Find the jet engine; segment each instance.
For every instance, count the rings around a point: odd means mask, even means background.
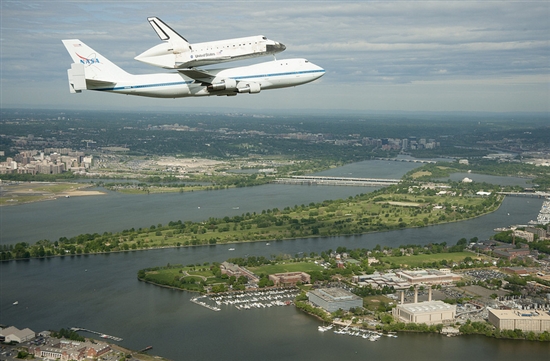
[[[235,79],[225,79],[221,81],[222,82],[211,84],[206,88],[210,91],[231,90],[236,90],[237,88],[237,83]]]
[[[248,93],[252,94],[259,93],[261,90],[261,85],[258,83],[248,83],[243,87],[241,87],[237,89],[239,93]]]

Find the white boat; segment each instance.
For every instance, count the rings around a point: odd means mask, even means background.
[[[13,305],[18,305],[18,301],[14,301],[16,302],[13,302]]]
[[[269,246],[271,244],[268,242],[267,241],[266,246]]]
[[[234,248],[229,248],[229,251],[234,251],[236,249]]]

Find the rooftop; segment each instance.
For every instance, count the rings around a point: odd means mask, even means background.
[[[351,300],[360,298],[360,297],[352,293],[340,288],[324,288],[316,290],[309,291],[312,293],[325,300],[325,301],[332,302],[344,300]]]
[[[456,309],[456,306],[445,303],[441,301],[426,301],[428,302],[415,303],[403,304],[398,306],[412,313],[420,313],[438,311],[452,310]]]
[[[489,312],[493,314],[500,319],[507,319],[524,320],[528,318],[533,319],[550,320],[550,315],[545,312],[540,312],[533,310],[517,310],[519,309],[509,310],[489,309]]]

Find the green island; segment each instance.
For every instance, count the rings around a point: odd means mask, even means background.
[[[71,238],[62,237],[55,241],[41,240],[32,245],[26,242],[1,246],[0,260],[87,254],[170,247],[227,244],[241,242],[281,240],[308,237],[320,237],[368,233],[454,222],[480,216],[498,209],[504,197],[498,194],[503,188],[485,183],[451,183],[440,186],[434,183],[404,181],[398,184],[386,187],[373,192],[343,199],[298,205],[280,210],[276,208],[232,217],[210,218],[202,222],[172,221],[165,225],[159,224],[137,229],[128,229],[115,233],[109,232],[79,235]],[[478,191],[485,191],[484,195],[479,195]]]

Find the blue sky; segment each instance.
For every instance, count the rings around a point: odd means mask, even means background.
[[[550,112],[550,1],[252,1],[17,1],[1,0],[1,17],[0,52],[1,107],[109,109],[224,110],[230,108],[257,111],[269,109],[387,111],[431,111]],[[285,44],[288,49],[277,58],[303,57],[326,69],[326,75],[313,83],[294,88],[268,91],[253,95],[245,94],[234,97],[155,99],[89,92],[69,94],[66,71],[70,66],[71,60],[60,39],[78,38],[129,72],[142,74],[165,71],[136,61],[133,57],[161,42],[145,19],[150,16],[158,16],[192,43],[261,34]],[[238,66],[248,62],[235,62],[223,65]],[[267,56],[253,62],[272,60]]]

